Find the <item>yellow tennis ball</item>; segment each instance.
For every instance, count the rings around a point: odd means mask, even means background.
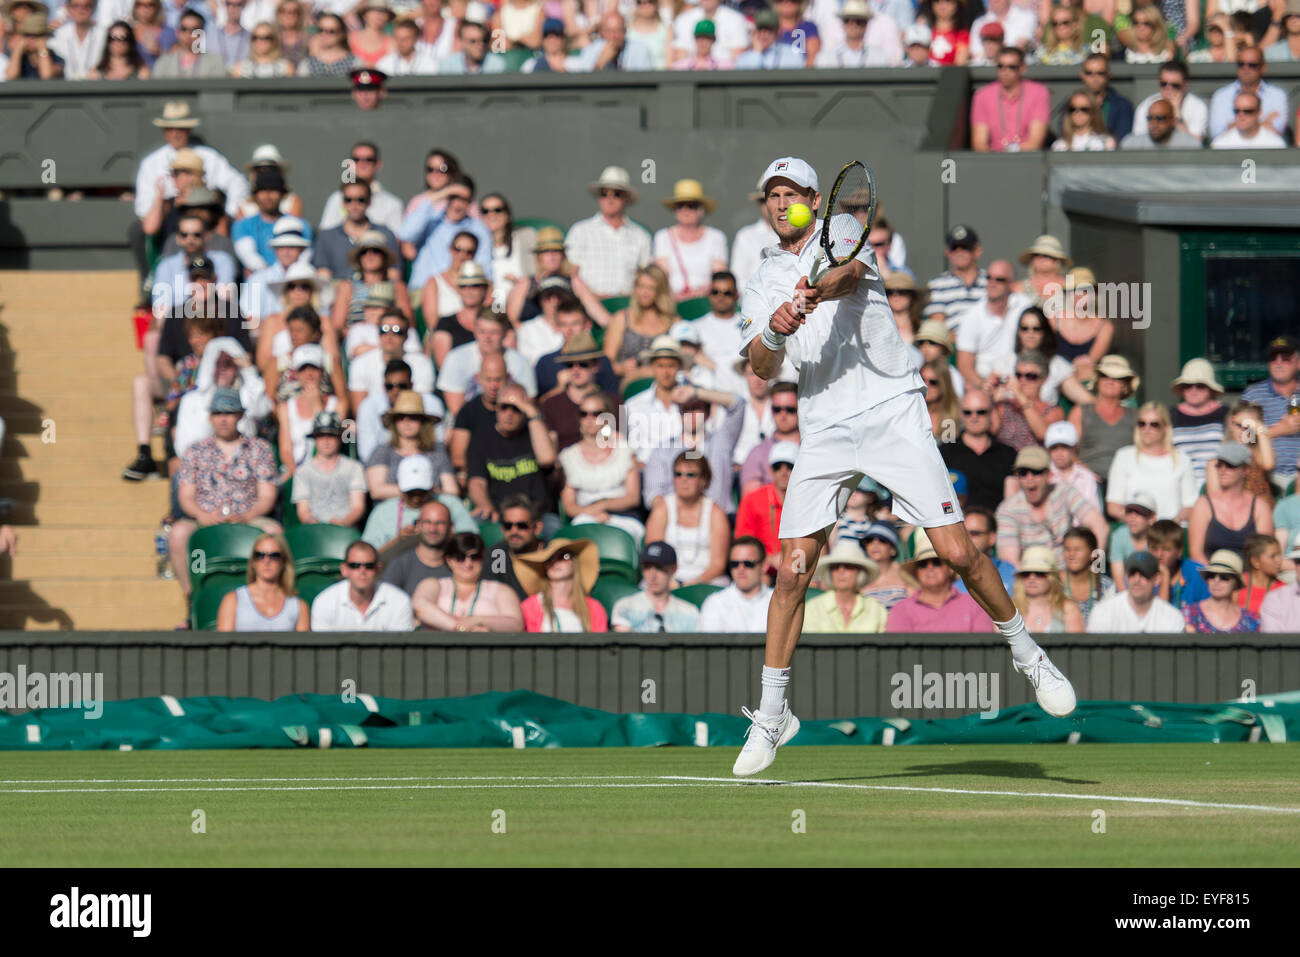
[[[808,225],[812,220],[812,213],[810,209],[807,205],[800,203],[796,203],[787,208],[786,213],[786,219],[791,225],[801,228]]]

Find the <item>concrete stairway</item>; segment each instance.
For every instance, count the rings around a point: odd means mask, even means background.
[[[126,482],[119,473],[134,456],[131,417],[131,379],[142,370],[141,353],[136,349],[132,318],[137,282],[131,273],[0,272],[0,414],[8,428],[0,458],[0,498],[13,501],[7,521],[18,534],[17,557],[0,559],[0,629],[171,629],[185,613],[177,583],[157,579],[153,535],[169,503],[166,481]]]

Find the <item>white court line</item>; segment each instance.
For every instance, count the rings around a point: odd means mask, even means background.
[[[140,783],[172,783],[201,785],[196,787],[10,788],[0,783],[0,794],[199,792],[421,790],[562,789],[620,789],[716,786],[735,787],[769,785],[839,789],[1086,800],[1294,814],[1300,814],[1300,807],[1289,807],[1203,802],[1181,799],[1045,792],[1030,792],[831,782],[679,776],[626,776],[555,776],[408,778],[377,777],[345,778],[146,779]],[[262,785],[206,787],[213,782],[278,782],[314,781],[374,781],[403,782],[377,785],[338,784],[303,786]],[[457,781],[494,783],[433,784],[415,783],[422,781]],[[100,780],[91,783],[135,783],[137,782]],[[9,783],[60,783],[52,781],[6,782]]]
[[[1034,797],[1155,804],[1217,809],[1244,810],[1300,814],[1300,807],[1285,807],[1254,805],[1202,802],[1180,799],[1046,792],[1024,792],[911,786],[854,784],[839,782],[793,781],[758,779],[739,781],[734,779],[679,776],[664,776],[664,780],[678,780],[688,782],[739,784],[760,784],[839,789],[896,791],[990,796]]]
[[[487,776],[475,775],[471,776],[394,776],[264,777],[186,778],[122,779],[118,778],[83,779],[0,779],[0,787],[11,784],[64,784],[173,783],[253,783],[278,782],[340,782],[363,781],[401,782],[416,781],[557,781],[580,780],[657,780],[657,776],[649,775],[533,775]]]

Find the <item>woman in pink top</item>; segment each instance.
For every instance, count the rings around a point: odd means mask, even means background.
[[[602,606],[587,594],[589,588],[595,583],[599,569],[599,557],[594,543],[588,540],[573,540],[557,538],[542,549],[514,557],[514,569],[522,587],[530,595],[520,604],[526,632],[552,632],[579,633],[608,631],[607,616]]]
[[[363,29],[353,32],[348,39],[349,47],[356,58],[367,66],[372,68],[393,49],[393,37],[384,31],[395,15],[385,0],[367,0],[359,9]]]

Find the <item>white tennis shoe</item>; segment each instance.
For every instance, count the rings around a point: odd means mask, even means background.
[[[800,722],[785,701],[782,713],[776,719],[760,718],[758,713],[742,708],[742,714],[752,722],[747,734],[747,739],[733,767],[733,774],[740,776],[749,776],[763,771],[773,763],[777,748],[789,742],[800,731]]]
[[[1035,689],[1037,700],[1041,708],[1050,715],[1057,717],[1065,717],[1072,713],[1076,706],[1076,696],[1072,685],[1052,663],[1045,653],[1040,648],[1033,660],[1024,666],[1013,660],[1014,669],[1025,674]]]

